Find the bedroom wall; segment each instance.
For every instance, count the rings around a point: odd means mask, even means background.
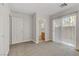
[[[35,12],[32,16],[32,41],[36,43],[36,14]]]
[[[0,56],[4,56],[8,55],[9,49],[9,39],[10,41],[9,35],[10,37],[9,30],[9,13],[10,11],[7,4],[2,5],[1,3],[0,6]]]

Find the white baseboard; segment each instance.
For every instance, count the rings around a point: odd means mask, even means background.
[[[36,41],[32,39],[33,42],[36,43]]]
[[[49,40],[54,41],[52,39],[48,39],[44,41],[51,41]]]
[[[25,40],[18,42],[13,42],[12,45],[15,44],[19,43],[26,42],[32,41],[32,39],[28,39],[30,40]]]

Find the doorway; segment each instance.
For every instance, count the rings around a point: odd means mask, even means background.
[[[45,20],[43,19],[44,20],[39,20],[39,42],[44,42],[45,40]]]

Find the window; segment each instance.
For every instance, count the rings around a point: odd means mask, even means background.
[[[66,16],[62,18],[63,24],[63,26],[75,26],[76,20],[76,15],[69,15],[71,16]]]

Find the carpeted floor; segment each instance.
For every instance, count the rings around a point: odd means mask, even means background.
[[[62,44],[51,42],[44,42],[37,44],[36,44],[33,42],[24,42],[26,43],[22,43],[16,44],[11,46],[10,49],[9,56],[79,56],[79,52],[77,51],[73,48]]]

